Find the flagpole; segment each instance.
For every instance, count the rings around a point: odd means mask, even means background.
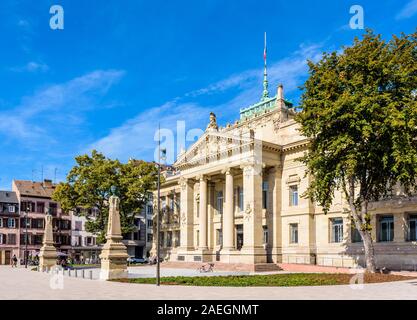
[[[264,57],[263,55],[264,61],[264,72],[263,87],[263,91],[261,101],[268,99],[269,95],[268,89],[267,70],[267,48],[266,31],[264,34]]]

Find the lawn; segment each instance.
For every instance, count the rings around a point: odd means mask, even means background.
[[[295,273],[293,274],[256,275],[248,276],[215,276],[193,277],[165,277],[161,278],[161,285],[168,285],[203,286],[228,286],[232,287],[265,286],[277,286],[281,287],[298,286],[309,286],[338,285],[349,284],[353,274],[324,274],[302,273]],[[372,283],[396,281],[408,280],[413,279],[410,277],[385,274],[364,274],[364,283]],[[117,279],[111,281],[115,281],[128,283],[155,284],[155,278],[133,278],[131,279]]]

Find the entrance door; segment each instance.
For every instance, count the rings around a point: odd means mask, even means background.
[[[11,263],[11,251],[5,251],[5,263],[6,265],[10,265]]]

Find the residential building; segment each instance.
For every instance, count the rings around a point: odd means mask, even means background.
[[[98,213],[97,209],[91,209],[87,210],[79,208],[75,213],[71,211],[71,228],[72,232],[71,237],[71,256],[75,261],[80,263],[82,262],[90,264],[91,263],[98,263],[99,259],[99,255],[101,251],[101,246],[97,242],[97,236],[90,232],[86,231],[86,222],[91,219],[95,219]],[[82,212],[83,210],[88,212]]]
[[[15,192],[9,191],[0,191],[0,265],[11,264],[11,258],[15,255],[19,258],[19,223],[20,225],[19,216],[19,202]]]
[[[71,219],[70,214],[61,210],[59,203],[53,201],[51,197],[56,186],[51,180],[46,180],[39,182],[24,180],[13,180],[12,185],[12,190],[16,193],[20,206],[20,246],[19,255],[23,260],[26,252],[28,258],[38,255],[43,239],[45,214],[50,213],[53,217],[53,222],[54,244],[58,251],[68,254],[71,248]]]

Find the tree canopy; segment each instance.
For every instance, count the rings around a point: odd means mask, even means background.
[[[87,216],[86,231],[98,234],[98,241],[103,242],[105,238],[109,206],[108,201],[111,195],[117,195],[120,199],[120,210],[122,233],[124,234],[133,231],[134,227],[134,215],[139,213],[145,204],[149,199],[149,194],[156,188],[157,174],[157,168],[156,164],[143,161],[130,161],[125,164],[119,161],[107,158],[102,154],[94,150],[90,155],[80,155],[75,158],[76,164],[71,170],[67,176],[66,182],[59,183],[53,195],[54,200],[60,202],[62,209],[67,211],[71,210],[76,214]],[[98,213],[96,217],[92,218],[89,209],[97,209]]]
[[[302,160],[308,168],[307,173],[314,177],[307,191],[306,195],[323,207],[325,212],[329,210],[336,190],[342,190],[349,203],[355,224],[365,242],[365,254],[368,239],[371,243],[369,254],[373,254],[370,219],[367,209],[368,203],[391,195],[395,186],[401,184],[405,196],[415,192],[417,171],[417,32],[407,35],[394,36],[388,41],[368,30],[361,40],[356,38],[352,46],[346,47],[340,52],[324,53],[320,61],[316,62],[309,61],[309,79],[304,83],[301,103],[302,111],[296,116],[302,134],[311,140],[309,151]]]

